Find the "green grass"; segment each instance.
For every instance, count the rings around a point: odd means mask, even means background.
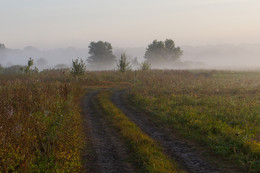
[[[252,72],[202,71],[152,71],[145,74],[141,73],[137,75],[136,80],[139,81],[132,84],[132,103],[142,109],[151,112],[154,117],[162,123],[167,124],[187,137],[198,141],[212,150],[216,154],[233,162],[243,170],[250,172],[257,172],[260,168],[259,162],[260,154],[260,77],[260,72]]]
[[[132,160],[135,165],[140,169],[140,172],[183,172],[178,167],[176,163],[175,163],[162,153],[162,150],[155,141],[154,141],[148,136],[141,131],[139,127],[138,127],[131,121],[111,102],[110,97],[110,93],[107,91],[103,91],[98,94],[98,100],[102,108],[106,114],[108,119],[115,128],[119,129],[122,136],[132,152]]]

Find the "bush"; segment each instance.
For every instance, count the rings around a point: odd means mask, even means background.
[[[73,60],[72,59],[72,64],[71,73],[74,77],[84,75],[84,74],[86,70],[86,65],[83,59],[78,59],[80,58]]]
[[[151,64],[149,62],[145,61],[140,64],[140,69],[144,71],[152,69],[151,68]]]
[[[31,58],[29,58],[27,67],[25,69],[25,73],[29,73],[30,71],[31,66],[33,66],[33,64],[34,60]]]
[[[117,66],[118,66],[118,70],[122,72],[124,72],[131,69],[130,64],[131,63],[127,61],[127,58],[125,53],[121,54],[121,57]]]

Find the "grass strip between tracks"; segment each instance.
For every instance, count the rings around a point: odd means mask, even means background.
[[[162,148],[160,148],[156,142],[147,135],[143,133],[141,129],[134,123],[127,118],[122,111],[117,108],[110,100],[111,95],[111,91],[101,91],[98,95],[98,100],[100,105],[106,114],[108,119],[116,129],[120,130],[120,133],[124,139],[132,153],[131,163],[132,161],[137,167],[139,169],[143,172],[185,172],[179,168],[178,164],[166,156],[162,152]]]

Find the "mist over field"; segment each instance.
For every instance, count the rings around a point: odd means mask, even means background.
[[[88,46],[90,42],[99,40],[111,43],[113,54],[119,59],[122,53],[125,53],[129,59],[137,59],[140,63],[145,60],[145,53],[148,46],[155,39],[161,40],[172,39],[183,52],[181,56],[176,58],[177,62],[173,63],[164,62],[164,65],[152,63],[152,68],[182,69],[196,68],[215,69],[254,69],[259,68],[260,63],[259,14],[260,1],[254,0],[225,0],[211,1],[199,0],[195,1],[187,0],[166,0],[159,2],[155,0],[143,1],[121,1],[117,0],[111,1],[100,0],[90,1],[86,1],[80,0],[76,2],[66,0],[54,2],[50,0],[40,1],[26,0],[23,2],[17,0],[3,2],[0,7],[1,22],[0,44],[5,44],[6,50],[0,49],[0,64],[5,67],[16,65],[25,65],[30,57],[34,59],[34,63],[39,69],[70,66],[73,59],[80,58],[86,60],[90,57]],[[89,65],[88,70],[104,70],[106,65],[97,65],[96,63],[95,67]],[[116,62],[106,69],[117,69]],[[163,55],[157,54],[159,59],[168,59]]]
[[[72,59],[78,58],[87,58],[88,54],[88,50],[82,49],[77,49],[72,47],[66,48],[55,49],[41,50],[34,47],[28,46],[30,47],[26,47],[23,49],[17,49],[7,48],[4,50],[0,51],[0,62],[4,67],[8,67],[14,65],[26,65],[28,60],[30,57],[34,59],[36,63],[35,64],[40,70],[48,68],[56,68],[54,67],[58,65],[58,66],[63,65],[64,67],[66,66],[70,66]],[[46,61],[43,63],[41,63],[40,59],[44,59]]]
[[[190,46],[183,46],[184,53],[183,58],[182,56],[183,61],[194,62],[194,61],[198,62],[197,65],[203,68],[229,69],[253,69],[260,68],[260,44],[249,44],[231,45],[225,44],[227,45],[223,45],[219,45],[197,46],[196,47]]]
[[[161,67],[153,65],[152,68],[182,69],[230,69],[232,70],[237,69],[248,70],[252,69],[254,70],[260,68],[260,44],[247,44],[235,45],[227,44],[223,45],[218,45],[194,46],[180,46],[183,51],[183,55],[178,62],[169,65],[165,67]],[[14,65],[25,65],[30,57],[36,61],[35,66],[41,70],[49,68],[58,68],[71,67],[72,59],[81,58],[85,60],[91,55],[88,54],[89,48],[77,48],[73,47],[54,49],[42,49],[30,46],[28,46],[23,49],[19,49],[7,48],[3,50],[0,50],[0,64],[5,67],[8,67]],[[118,59],[122,53],[126,53],[129,60],[133,59],[137,57],[139,63],[144,62],[144,56],[146,48],[144,47],[127,48],[113,47],[113,53]],[[101,67],[93,70],[106,70]],[[116,69],[116,62],[113,68]]]

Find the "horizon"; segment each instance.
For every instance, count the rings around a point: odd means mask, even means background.
[[[215,45],[193,46],[181,46],[181,48],[184,52],[184,55],[179,59],[184,63],[190,67],[188,68],[205,68],[230,69],[239,68],[237,69],[260,68],[259,54],[260,56],[260,44],[249,44],[231,45],[223,44],[221,45]],[[71,64],[72,59],[78,58],[87,59],[89,56],[89,50],[87,47],[83,48],[69,47],[62,48],[40,49],[36,47],[29,47],[31,46],[21,49],[17,49],[7,48],[4,52],[3,56],[0,56],[0,64],[6,67],[14,65],[25,65],[27,62],[29,57],[31,57],[36,61],[43,58],[47,61],[48,65],[41,68],[51,68],[58,64],[64,64],[68,65]],[[144,61],[144,56],[146,49],[145,47],[127,48],[113,47],[113,53],[118,59],[122,53],[126,53],[129,60],[137,57],[139,62]]]
[[[27,45],[23,47],[11,47],[3,43],[7,49],[16,50],[23,50],[28,48],[32,48],[41,51],[55,50],[62,49],[75,49],[82,50],[89,49],[88,47],[91,41],[84,47],[78,46],[78,47],[71,45],[72,46],[56,47],[37,47],[33,45]],[[178,45],[175,41],[176,46],[178,46],[182,48],[185,47],[199,48],[200,47],[210,47],[227,46],[239,47],[242,46],[260,46],[260,42],[258,43],[249,43],[231,44],[210,44],[192,45],[185,44],[183,45]],[[146,49],[149,44],[151,44],[154,40],[163,41],[166,39],[161,40],[155,39],[153,40],[151,40],[151,42],[147,43],[147,45],[141,46],[128,46],[122,47],[118,46],[114,46],[113,43],[112,43],[107,40],[98,40],[92,42],[102,41],[106,41],[112,44],[113,49],[139,49],[141,48]]]

